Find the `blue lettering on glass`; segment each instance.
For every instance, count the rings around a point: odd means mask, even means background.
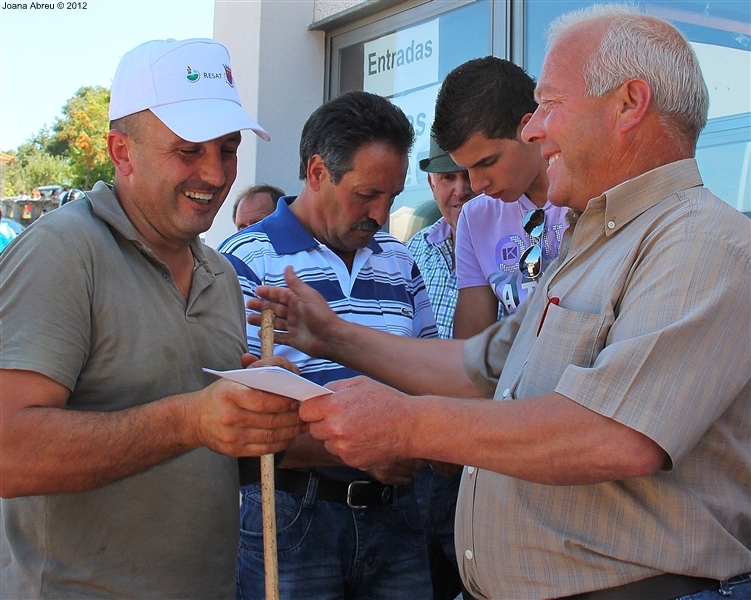
[[[407,47],[394,50],[386,49],[385,53],[379,55],[375,52],[368,53],[368,75],[371,76],[384,72],[431,57],[433,53],[432,40],[428,40],[423,43],[417,42],[413,39]]]
[[[412,115],[406,115],[409,122],[413,127],[415,131],[416,136],[421,136],[425,132],[426,128],[426,121],[427,116],[424,112],[418,113],[416,120]]]
[[[424,132],[426,127],[425,118],[426,120],[426,113],[419,113],[417,116],[416,123],[415,132],[417,136],[421,136]]]

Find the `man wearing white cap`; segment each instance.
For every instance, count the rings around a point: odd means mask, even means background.
[[[268,134],[241,108],[226,48],[213,40],[149,41],[123,56],[112,86],[108,150],[115,167],[114,185],[98,182],[84,199],[55,210],[4,252],[0,264],[0,443],[1,547],[0,597],[234,598],[238,531],[238,456],[253,456],[283,450],[300,430],[295,403],[226,381],[212,383],[201,367],[225,370],[247,365],[243,299],[234,271],[225,259],[199,241],[198,234],[208,229],[235,179],[240,130],[251,129],[268,141]]]

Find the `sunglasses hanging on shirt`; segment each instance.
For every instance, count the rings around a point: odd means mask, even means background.
[[[545,229],[545,221],[546,215],[543,209],[539,208],[528,211],[522,218],[522,227],[527,234],[535,241],[522,255],[519,264],[519,268],[523,275],[530,279],[537,279],[542,273],[542,261],[543,255],[540,241]]]

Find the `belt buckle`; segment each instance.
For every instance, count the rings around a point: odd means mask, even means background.
[[[349,483],[347,490],[347,496],[346,498],[347,506],[352,509],[363,509],[368,508],[368,504],[362,505],[357,505],[352,503],[352,492],[354,487],[360,485],[370,485],[372,482],[365,480],[356,480]]]

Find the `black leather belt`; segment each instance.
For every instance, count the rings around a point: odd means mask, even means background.
[[[411,483],[405,486],[387,485],[373,481],[356,481],[348,482],[329,479],[316,474],[285,469],[276,469],[275,474],[275,487],[279,490],[303,496],[307,493],[309,483],[312,476],[318,477],[315,499],[336,502],[345,504],[353,509],[362,509],[396,504],[396,500],[411,492],[413,487]]]
[[[720,584],[717,580],[674,574],[664,574],[615,587],[583,593],[565,597],[565,600],[633,600],[637,598],[641,600],[672,600],[679,597],[699,592]]]

